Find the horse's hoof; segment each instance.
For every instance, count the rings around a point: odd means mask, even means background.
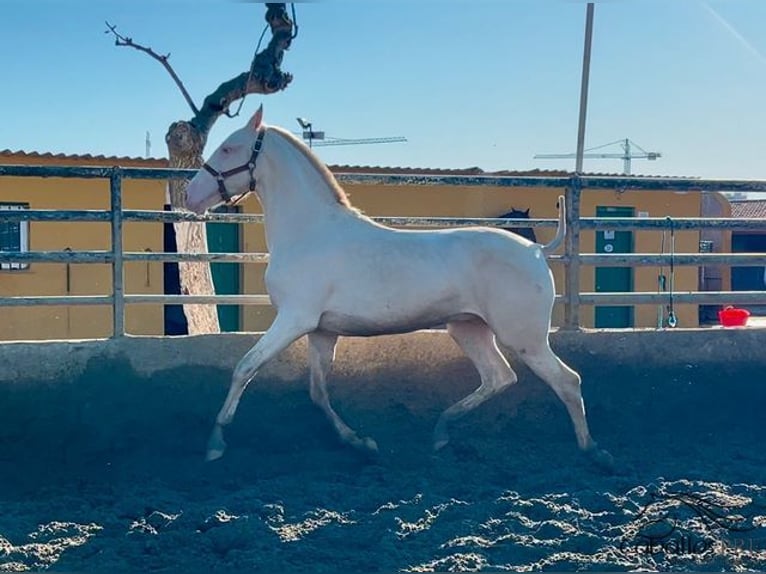
[[[608,451],[599,448],[595,448],[587,453],[594,464],[603,470],[612,473],[615,471],[615,459]]]
[[[362,441],[362,447],[369,452],[376,455],[379,451],[376,441],[369,437],[365,437]]]
[[[342,437],[343,442],[360,452],[360,453],[372,455],[378,455],[378,444],[373,439],[368,437],[360,438],[355,434],[350,436]]]
[[[213,430],[209,439],[207,447],[206,460],[208,462],[214,461],[220,459],[223,455],[227,446],[223,438],[223,432],[220,425],[216,425]]]
[[[440,420],[435,427],[432,435],[433,439],[433,452],[435,453],[439,451],[445,447],[449,442],[449,434],[447,430],[447,425]]]
[[[205,458],[206,462],[211,462],[219,459],[224,455],[224,450],[218,449],[208,449]]]
[[[437,452],[444,448],[449,442],[449,439],[439,439],[434,442],[433,447],[433,452]]]

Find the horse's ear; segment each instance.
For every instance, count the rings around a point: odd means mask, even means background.
[[[529,216],[530,210],[532,208],[527,208],[527,210],[523,213],[527,216]]]
[[[248,125],[251,129],[256,130],[261,126],[263,114],[263,105],[261,104],[249,121]]]

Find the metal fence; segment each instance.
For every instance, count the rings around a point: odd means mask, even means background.
[[[654,292],[580,292],[581,266],[588,266],[766,266],[766,253],[725,253],[606,254],[580,253],[580,235],[582,230],[699,230],[704,229],[766,231],[766,220],[757,218],[580,218],[580,204],[583,190],[707,192],[766,192],[766,181],[712,180],[669,178],[594,176],[548,177],[385,175],[340,173],[335,175],[341,183],[403,185],[437,185],[559,188],[565,193],[567,205],[567,231],[564,254],[551,256],[550,261],[564,264],[566,276],[563,295],[557,295],[557,303],[565,305],[564,329],[580,328],[580,305],[618,305],[667,303],[669,294]],[[112,266],[112,295],[76,296],[28,296],[0,297],[0,306],[65,305],[110,305],[113,309],[113,337],[125,335],[125,304],[209,304],[270,305],[269,295],[178,295],[126,294],[124,288],[124,263],[132,261],[179,262],[197,261],[218,262],[268,262],[268,253],[176,253],[124,252],[122,231],[124,222],[208,222],[263,223],[263,216],[251,214],[212,213],[199,216],[189,212],[124,210],[122,204],[122,184],[125,179],[169,180],[191,178],[197,171],[160,168],[83,167],[0,165],[0,176],[60,178],[108,179],[110,183],[110,210],[0,210],[0,221],[109,222],[111,227],[111,249],[107,251],[0,252],[0,263],[106,263]],[[556,219],[461,218],[443,217],[373,217],[379,223],[399,227],[447,227],[484,225],[494,227],[556,227]],[[766,303],[766,291],[677,291],[671,294],[675,303],[714,304]]]

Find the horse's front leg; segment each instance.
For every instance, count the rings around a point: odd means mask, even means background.
[[[241,359],[234,371],[229,391],[225,401],[217,416],[215,424],[208,443],[206,459],[210,461],[220,458],[224,453],[226,446],[223,437],[223,427],[231,423],[244,390],[262,366],[285,349],[296,340],[314,329],[317,324],[307,321],[306,317],[283,311],[277,315],[271,326],[252,349]]]
[[[342,442],[364,451],[377,452],[378,448],[374,440],[370,438],[360,438],[355,431],[348,426],[335,411],[330,403],[327,387],[327,379],[334,359],[337,335],[321,331],[314,331],[308,335],[309,349],[310,379],[310,395],[312,400],[324,413],[335,429]]]

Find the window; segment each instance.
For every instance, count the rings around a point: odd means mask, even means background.
[[[5,252],[24,252],[28,251],[29,245],[29,221],[0,221],[0,251]],[[29,268],[27,263],[11,262],[2,262],[0,265],[0,270],[20,270]],[[15,203],[0,203],[0,211],[29,209],[29,204]]]

